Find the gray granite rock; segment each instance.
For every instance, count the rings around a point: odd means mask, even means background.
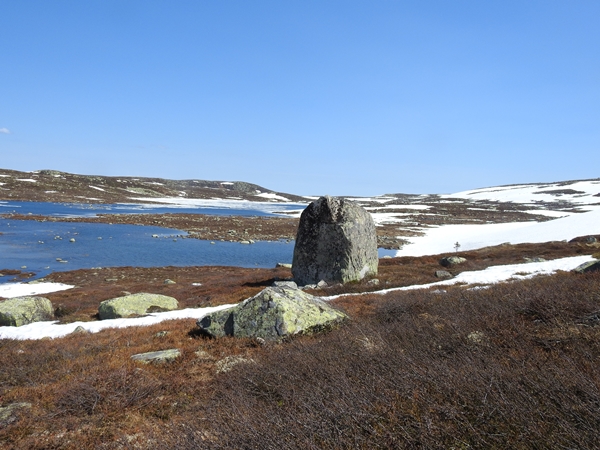
[[[351,201],[340,198],[325,196],[312,203],[302,212],[295,244],[292,267],[292,274],[298,285],[315,284],[323,280],[328,283],[356,281],[368,276],[377,274],[378,266],[377,238],[374,223],[370,214],[363,208]]]
[[[0,301],[0,326],[20,326],[35,322],[53,320],[54,314],[52,303],[47,298],[31,296],[18,297]]]
[[[346,319],[346,315],[330,306],[317,298],[300,290],[287,287],[268,287],[255,296],[245,300],[235,307],[213,313],[196,322],[204,334],[214,337],[222,337],[226,336],[262,338],[268,340],[276,340],[283,337],[296,334],[310,334],[332,326]]]
[[[178,303],[175,298],[159,294],[139,293],[111,299],[101,302],[99,308],[99,316],[101,320],[125,317],[136,315],[143,315],[152,312],[165,311],[177,309]]]

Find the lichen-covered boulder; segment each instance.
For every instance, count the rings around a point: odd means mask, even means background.
[[[325,196],[308,205],[301,215],[295,244],[292,267],[293,278],[299,285],[316,284],[322,280],[328,283],[343,283],[360,280],[366,276],[377,274],[378,262],[377,240],[375,226],[371,215],[363,208],[351,201],[340,198]]]
[[[255,296],[245,300],[235,307],[213,313],[201,319],[197,323],[203,333],[213,337],[233,336],[238,337],[253,337],[274,340],[287,336],[297,334],[310,334],[330,327],[348,318],[344,313],[333,308],[323,301],[298,289],[287,287],[268,287]]]
[[[594,272],[600,270],[600,260],[592,260],[594,261],[589,261],[584,263],[573,269],[574,272],[579,273],[583,273]]]
[[[54,316],[52,303],[48,299],[43,297],[18,297],[5,300],[0,302],[0,326],[20,326],[31,323],[36,322],[52,320]]]
[[[141,293],[124,296],[103,301],[99,306],[99,316],[100,320],[127,317],[135,315],[142,315],[153,312],[173,310],[178,308],[178,302],[175,298],[159,294]]]
[[[439,262],[441,266],[447,267],[451,267],[456,265],[465,263],[467,260],[466,258],[458,256],[449,256],[442,258]]]

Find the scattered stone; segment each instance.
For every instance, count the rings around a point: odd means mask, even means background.
[[[310,334],[330,327],[348,318],[345,314],[333,308],[323,301],[298,289],[283,287],[268,287],[255,296],[245,300],[235,307],[208,315],[197,322],[202,332],[213,337],[233,336],[238,337],[260,337],[267,340],[274,340],[296,334]]]
[[[600,260],[592,260],[594,261],[589,261],[584,263],[573,269],[573,272],[580,273],[585,273],[592,272],[600,270]]]
[[[159,294],[139,293],[111,299],[101,302],[99,308],[99,317],[101,320],[125,317],[136,315],[143,315],[150,312],[165,311],[177,309],[178,303],[175,298]]]
[[[26,266],[21,266],[21,269],[25,269],[28,267]]]
[[[25,402],[19,402],[10,404],[4,407],[0,407],[0,426],[3,427],[13,423],[18,420],[19,416],[25,409],[29,410],[32,406],[31,403]]]
[[[594,243],[598,242],[597,241],[596,237],[592,236],[590,236],[586,238],[586,243],[590,244]]]
[[[474,331],[476,332],[471,332],[467,337],[468,340],[472,342],[477,344],[481,344],[485,339],[485,337],[486,337],[484,333],[479,331]]]
[[[292,264],[288,263],[277,263],[276,266],[276,268],[287,268],[291,269],[292,268]]]
[[[196,350],[195,355],[200,359],[209,361],[215,359],[209,353],[204,350],[201,349],[197,351]]]
[[[376,278],[372,279],[367,282],[367,285],[374,286],[378,286],[380,284],[380,280]]]
[[[215,242],[213,241],[210,242],[211,245],[215,245]]]
[[[247,245],[251,244],[250,241],[244,240],[240,241],[240,244],[243,244]]]
[[[170,333],[167,331],[161,331],[154,334],[155,339],[156,338],[161,338],[166,336]]]
[[[317,284],[317,288],[321,288],[320,289],[324,288],[328,286],[328,283],[326,281],[322,280],[320,280]]]
[[[68,240],[70,241],[69,242],[73,243],[77,241],[73,238],[72,238]]]
[[[73,331],[71,334],[89,334],[90,332],[82,326],[77,326]]]
[[[220,373],[224,373],[229,371],[235,366],[241,364],[252,364],[256,362],[254,360],[238,356],[229,356],[216,362],[215,365],[217,374]]]
[[[388,255],[384,255],[382,259],[392,259],[392,256]]]
[[[163,283],[166,285],[169,285],[176,284],[176,282],[170,279],[165,279]]]
[[[273,286],[278,287],[287,287],[291,288],[296,289],[298,288],[297,284],[293,281],[288,281],[290,280],[286,281],[274,281]]]
[[[159,364],[161,363],[170,362],[176,359],[182,355],[179,349],[169,349],[166,350],[136,354],[131,356],[131,360],[139,361],[145,363],[155,363]]]
[[[153,233],[152,238],[159,238],[159,235],[155,234],[154,235]]]
[[[453,275],[447,271],[443,270],[437,270],[434,275],[438,278],[445,279],[453,278]]]
[[[444,266],[445,267],[450,267],[456,265],[461,264],[467,261],[466,258],[457,256],[449,256],[443,258],[439,261],[440,265]]]
[[[51,302],[47,298],[26,296],[9,299],[0,302],[0,326],[20,326],[31,323],[52,320],[54,317],[54,309]]]
[[[294,250],[292,270],[295,281],[300,285],[317,283],[322,280],[329,282],[339,282],[343,283],[360,280],[367,276],[377,274],[378,262],[377,240],[374,222],[370,214],[363,208],[351,201],[341,198],[325,196],[310,204],[301,214]]]
[[[530,258],[528,257],[524,257],[522,258],[526,261],[524,262],[530,263],[534,262],[535,263],[540,262],[544,262],[547,260],[541,257],[534,257]]]

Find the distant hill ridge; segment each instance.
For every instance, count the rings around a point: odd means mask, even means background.
[[[53,170],[42,170],[30,172],[23,172],[0,168],[0,200],[42,201],[61,202],[90,202],[101,203],[130,202],[133,197],[138,203],[142,197],[150,201],[154,198],[174,197],[204,199],[231,199],[261,201],[306,201],[305,197],[289,194],[276,192],[255,184],[239,181],[215,181],[191,179],[187,180],[172,180],[160,178],[121,176],[82,175]]]

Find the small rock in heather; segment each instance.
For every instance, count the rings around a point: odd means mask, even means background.
[[[181,353],[179,349],[169,349],[166,350],[136,354],[131,356],[131,360],[139,361],[145,363],[161,363],[170,362],[181,356]]]
[[[435,277],[443,279],[446,279],[453,278],[453,275],[447,271],[442,270],[438,270],[436,271],[435,272]]]
[[[216,372],[219,373],[224,373],[229,371],[237,365],[242,364],[252,364],[256,362],[254,360],[238,356],[229,356],[225,358],[216,362],[215,364]]]
[[[99,308],[99,316],[101,320],[125,317],[136,315],[143,315],[152,312],[172,310],[177,309],[178,303],[175,298],[159,294],[139,293],[111,299],[101,302]]]

